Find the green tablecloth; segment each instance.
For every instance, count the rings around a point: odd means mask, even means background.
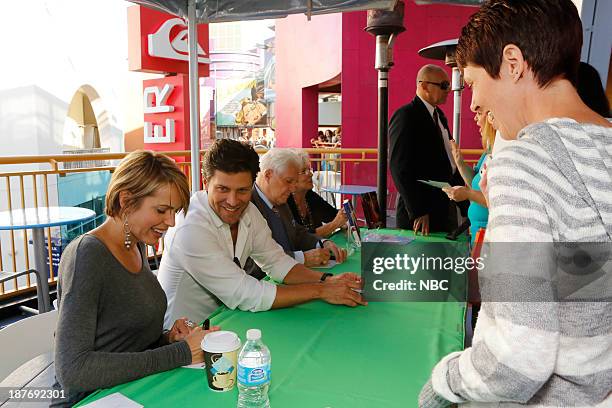
[[[317,301],[289,308],[256,313],[220,308],[211,320],[213,324],[235,332],[244,340],[246,329],[260,328],[272,355],[272,380],[269,394],[272,407],[328,407],[332,408],[415,407],[419,391],[429,376],[432,368],[445,354],[463,349],[465,304],[459,303],[370,303],[367,307],[350,308],[342,306],[333,306],[321,301]],[[237,388],[224,394],[208,390],[204,370],[179,368],[94,393],[80,403],[88,403],[115,392],[119,392],[147,407],[236,407]],[[349,271],[359,272],[360,262],[358,252],[346,262],[333,268],[334,273]],[[435,242],[445,241],[441,235],[434,234],[430,237],[417,239]],[[336,242],[344,244],[344,237],[335,237]]]

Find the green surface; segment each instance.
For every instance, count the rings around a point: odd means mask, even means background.
[[[432,368],[445,354],[462,349],[464,333],[463,328],[465,306],[459,303],[371,303],[365,307],[352,308],[329,305],[321,301],[316,301],[290,308],[257,313],[234,311],[221,307],[214,315],[211,323],[236,332],[244,341],[246,329],[260,328],[272,355],[272,380],[269,394],[272,407],[327,407],[332,408],[415,407],[418,393],[430,374]],[[236,407],[238,388],[224,394],[208,390],[204,370],[179,368],[94,393],[81,403],[87,403],[117,391],[147,407],[169,407],[173,406],[200,407]],[[334,268],[333,273],[348,271],[359,272],[359,253],[355,253],[345,263]],[[443,240],[442,236],[433,236],[419,240],[435,241]],[[342,237],[335,237],[335,241],[342,245],[345,241]]]

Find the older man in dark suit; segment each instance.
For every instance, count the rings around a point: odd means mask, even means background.
[[[253,188],[251,199],[266,220],[272,232],[272,237],[282,246],[286,253],[308,267],[326,264],[332,253],[338,262],[343,262],[346,257],[345,251],[337,247],[333,241],[323,240],[311,233],[303,226],[295,222],[287,202],[290,194],[295,191],[297,183],[298,173],[301,166],[301,160],[293,150],[273,148],[260,158],[260,170]],[[244,268],[253,276],[258,276],[257,266],[250,263]]]
[[[446,182],[452,185],[463,184],[453,159],[450,144],[450,134],[446,118],[438,106],[446,101],[450,88],[449,76],[441,67],[434,65],[426,65],[419,70],[417,77],[417,89],[415,98],[408,104],[401,107],[392,116],[389,126],[390,150],[390,171],[399,193],[397,209],[397,227],[405,229],[410,229],[427,234],[431,231],[451,231],[458,226],[456,206],[442,190],[422,183],[417,180],[432,180]]]

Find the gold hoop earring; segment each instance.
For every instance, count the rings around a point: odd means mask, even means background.
[[[127,250],[131,250],[130,249],[132,245],[131,235],[131,231],[130,226],[128,222],[127,216],[125,216],[124,219],[123,229],[124,231],[124,245]]]

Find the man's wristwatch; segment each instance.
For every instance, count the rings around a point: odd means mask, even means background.
[[[320,282],[324,282],[327,278],[327,277],[332,276],[334,275],[331,273],[323,273],[320,279]]]

